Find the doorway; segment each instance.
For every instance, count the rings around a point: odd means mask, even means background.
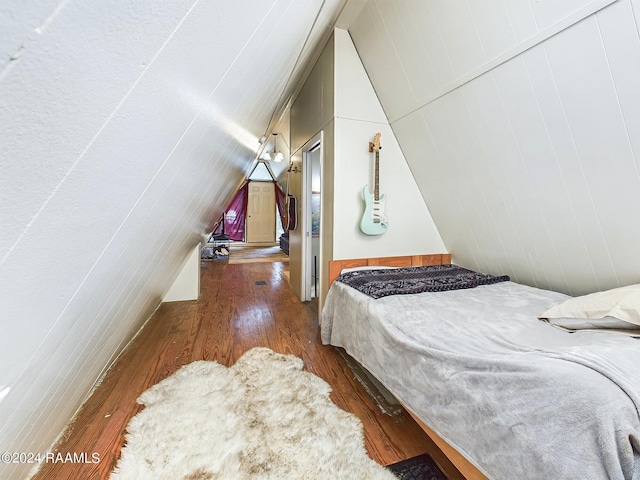
[[[274,182],[269,182],[251,181],[249,184],[246,227],[246,243],[274,243],[276,236],[275,195]]]
[[[306,145],[302,157],[303,166],[302,205],[302,225],[304,225],[302,247],[302,257],[303,301],[308,301],[319,296],[321,263],[321,215],[322,155],[322,137],[319,135]]]

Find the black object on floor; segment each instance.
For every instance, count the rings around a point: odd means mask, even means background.
[[[211,247],[202,247],[201,250],[201,260],[211,260],[215,258],[215,255],[213,251],[214,249]]]
[[[201,260],[228,260],[229,258],[228,251],[228,247],[224,245],[217,247],[210,247],[206,246],[201,248]],[[224,248],[226,250],[221,250]]]
[[[439,468],[433,460],[428,454],[424,454],[390,465],[385,468],[391,470],[394,475],[401,480],[447,480],[446,476]]]

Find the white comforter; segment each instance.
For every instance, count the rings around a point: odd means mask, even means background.
[[[456,291],[393,296],[375,300],[337,281],[330,289],[321,317],[322,342],[343,348],[373,374],[428,425],[463,454],[490,478],[507,480],[612,479],[640,479],[640,340],[612,333],[567,333],[538,320],[537,315],[568,297],[564,295],[508,282]]]

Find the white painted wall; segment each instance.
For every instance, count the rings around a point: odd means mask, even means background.
[[[334,206],[333,259],[376,257],[446,252],[445,247],[377,97],[347,31],[337,28],[335,32],[335,153]],[[377,131],[381,133],[381,144],[379,178],[380,193],[387,196],[386,213],[389,223],[388,231],[378,236],[368,236],[360,231],[359,224],[365,208],[361,193],[364,186],[373,187],[374,169],[373,154],[368,152],[368,145]]]
[[[191,252],[186,259],[175,280],[162,300],[164,302],[170,302],[196,300],[199,298],[200,290],[200,279],[201,251],[202,245],[200,242]]]
[[[328,40],[309,75],[292,104],[290,118],[291,146],[291,161],[301,172],[302,168],[303,149],[313,147],[307,144],[319,135],[323,137],[321,191],[323,191],[321,212],[331,212],[333,208],[333,162],[334,92],[334,36],[332,35]],[[302,173],[291,173],[290,178],[290,193],[298,199],[298,227],[290,232],[290,248],[289,252],[290,280],[292,289],[299,298],[303,298],[302,253],[303,228],[301,226]],[[333,219],[331,215],[322,215],[321,240],[322,257],[321,278],[327,278],[322,272],[326,271],[328,260],[332,258],[333,252],[332,234],[333,230]]]
[[[162,3],[148,1],[95,3],[47,0],[39,2],[10,2],[0,9],[0,383],[11,388],[0,405],[0,452],[44,452],[64,428],[92,386],[165,296],[185,261],[241,181],[255,157],[262,134],[268,134],[317,52],[342,8],[344,0],[209,2],[190,0]],[[23,478],[31,465],[0,464],[0,478]]]
[[[292,107],[291,128],[293,160],[296,165],[301,166],[301,149],[306,142],[322,131],[324,140],[322,168],[322,210],[321,243],[322,257],[320,299],[321,306],[327,291],[328,261],[334,259],[390,256],[446,252],[444,245],[369,80],[347,31],[335,28],[334,34],[328,43]],[[388,232],[380,236],[368,236],[360,232],[359,225],[364,209],[361,193],[363,187],[373,181],[373,159],[368,150],[368,143],[379,130],[382,134],[382,157],[380,171],[380,191],[388,196],[387,215],[391,225]],[[290,262],[292,286],[299,296],[301,229],[291,232]],[[300,176],[293,176],[292,194],[300,196]]]
[[[474,2],[469,0],[389,2],[370,0],[349,31],[443,239],[457,263],[493,273],[507,273],[520,282],[576,294],[640,282],[640,134],[640,41],[637,27],[640,9],[638,0],[543,2]]]

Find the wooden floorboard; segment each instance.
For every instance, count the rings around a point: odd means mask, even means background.
[[[100,455],[98,463],[46,463],[33,478],[37,480],[81,479],[88,480],[108,478],[120,455],[127,423],[141,408],[135,401],[142,392],[188,363],[198,360],[214,360],[227,366],[231,365],[245,352],[254,346],[265,346],[282,353],[293,354],[302,358],[306,369],[327,381],[332,387],[331,399],[340,407],[357,415],[363,423],[367,450],[372,458],[384,466],[427,452],[448,472],[452,466],[423,431],[408,414],[392,417],[382,413],[355,378],[342,358],[332,347],[322,345],[319,334],[317,302],[302,303],[291,293],[286,274],[287,263],[228,264],[224,261],[202,262],[201,297],[198,301],[163,304],[110,370],[79,412],[54,451],[63,455],[72,454]]]

